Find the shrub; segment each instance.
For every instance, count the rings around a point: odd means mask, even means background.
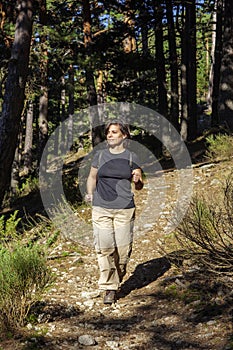
[[[233,135],[222,134],[218,134],[216,135],[211,135],[206,138],[207,144],[207,149],[206,156],[211,159],[214,160],[228,160],[232,158],[233,139]]]
[[[220,196],[215,200],[212,197],[212,203],[200,198],[193,199],[187,214],[182,222],[177,228],[176,237],[180,245],[185,253],[184,256],[192,261],[192,265],[196,266],[203,272],[207,272],[216,279],[229,286],[233,284],[233,221],[232,217],[233,201],[233,177],[232,173],[228,178]]]
[[[46,289],[53,281],[53,277],[51,272],[46,265],[46,258],[40,247],[35,245],[30,247],[24,246],[16,242],[11,248],[2,246],[0,249],[0,319],[1,325],[8,329],[23,326],[27,316],[33,304],[39,300]]]
[[[21,218],[17,218],[18,212],[18,210],[17,210],[12,214],[11,214],[9,218],[6,220],[4,215],[3,214],[0,218],[0,240],[2,244],[3,244],[10,240],[14,240],[18,238],[17,227],[19,223],[21,220]]]

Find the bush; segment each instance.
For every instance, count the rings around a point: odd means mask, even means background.
[[[4,215],[3,214],[0,218],[0,241],[2,244],[6,244],[9,241],[13,240],[18,239],[17,227],[19,223],[21,220],[21,218],[17,218],[18,212],[18,210],[17,210],[12,214],[11,214],[9,218],[6,220]]]
[[[192,265],[198,267],[202,272],[206,272],[215,279],[229,286],[233,286],[233,221],[232,217],[233,203],[233,178],[232,173],[228,178],[220,196],[218,196],[215,201],[213,197],[211,203],[201,198],[197,198],[193,200],[189,208],[188,212],[183,221],[177,228],[176,237],[180,245],[185,253],[184,256],[192,261]]]
[[[216,135],[211,135],[206,138],[207,144],[207,149],[206,156],[211,159],[214,160],[228,160],[232,158],[233,139],[233,135],[222,134],[218,134]]]
[[[35,245],[30,247],[20,245],[19,243],[15,243],[11,248],[2,246],[0,249],[0,321],[3,328],[16,328],[24,325],[28,314],[32,306],[41,298],[42,294],[53,281],[52,273],[48,268],[46,264],[46,259],[40,247]]]

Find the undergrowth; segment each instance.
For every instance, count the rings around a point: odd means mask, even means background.
[[[232,151],[233,145],[233,137],[232,135],[224,134],[219,134],[215,135],[211,135],[206,138],[207,146],[207,147],[206,155],[208,159],[220,161],[218,160],[229,160],[231,159],[233,155]]]
[[[19,224],[21,219],[17,217],[18,212],[16,211],[6,220],[4,216],[0,216],[0,328],[2,333],[22,327],[25,323],[32,307],[36,302],[40,300],[43,294],[52,283],[54,281],[54,277],[50,269],[47,264],[47,255],[46,246],[40,244],[30,238],[26,240],[21,232],[17,230]]]
[[[172,247],[176,249],[171,252],[166,254],[171,263],[176,265],[186,275],[190,273],[195,273],[195,278],[202,280],[206,280],[207,285],[216,284],[230,293],[233,286],[233,221],[232,217],[233,207],[233,172],[227,178],[223,187],[212,195],[210,200],[205,196],[194,197],[184,218],[173,233]]]

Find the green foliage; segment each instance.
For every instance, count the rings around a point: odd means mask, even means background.
[[[55,226],[52,221],[43,215],[37,214],[36,219],[34,218],[28,218],[28,228],[30,231],[30,235],[27,239],[27,244],[30,246],[34,245],[35,241],[40,241],[47,248],[52,247],[58,240],[60,236],[60,232]]]
[[[182,222],[177,228],[176,236],[181,248],[187,253],[186,257],[203,273],[208,273],[208,279],[217,280],[228,286],[232,285],[233,269],[233,237],[232,233],[233,227],[232,215],[233,201],[233,174],[229,174],[225,184],[220,193],[215,192],[216,198],[212,194],[211,201],[201,198],[194,198],[190,206],[187,214]]]
[[[30,194],[36,193],[39,189],[39,181],[38,177],[34,176],[31,175],[27,177],[24,175],[25,176],[21,177],[19,185],[14,189],[14,192],[11,192],[7,193],[5,197],[3,202],[3,206],[7,207],[8,206],[12,206],[17,200]]]
[[[165,295],[170,298],[174,299],[181,300],[186,304],[192,303],[193,302],[197,300],[201,300],[202,296],[202,294],[200,290],[197,290],[190,287],[192,286],[185,286],[181,287],[176,284],[177,283],[173,283],[165,287]]]
[[[222,134],[219,134],[215,135],[211,135],[206,138],[207,144],[207,149],[206,156],[211,159],[214,160],[228,160],[232,158],[233,152],[232,154],[233,144],[233,137],[232,135]]]
[[[57,240],[60,234],[61,233],[57,230],[56,230],[52,233],[53,234],[49,236],[47,240],[46,245],[49,247],[53,245]]]
[[[207,232],[211,236],[212,240],[216,237],[216,233],[215,220],[216,214],[210,206],[205,202],[201,200],[197,199],[196,200],[193,209],[193,214],[192,227],[199,233],[200,230]]]
[[[6,221],[4,214],[0,218],[0,242],[3,242],[1,243],[8,241],[9,239],[14,240],[18,238],[17,227],[20,221],[21,221],[21,217],[17,218],[18,212],[18,210],[17,210],[12,214],[10,216]]]
[[[45,252],[45,248],[27,240],[23,240],[22,233],[18,233],[17,228],[21,220],[18,216],[18,211],[16,211],[7,219],[2,215],[0,218],[0,328],[5,329],[10,329],[22,326],[24,323],[30,310],[34,303],[38,301],[48,286],[52,283],[54,278],[50,270],[47,266],[47,261]],[[55,233],[48,243],[49,246],[56,240]]]
[[[46,265],[46,258],[40,246],[35,245],[31,247],[23,246],[19,243],[17,243],[12,245],[11,249],[2,246],[0,250],[0,320],[2,327],[9,328],[13,328],[23,326],[27,316],[33,304],[41,298],[42,294],[53,281],[53,277],[51,272]]]
[[[25,181],[23,181],[20,187],[17,192],[19,196],[24,195],[24,196],[28,194],[38,190],[39,183],[39,179],[37,177],[33,176],[30,176],[26,178]]]

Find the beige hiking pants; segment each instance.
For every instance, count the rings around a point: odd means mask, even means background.
[[[109,209],[93,206],[92,216],[95,250],[96,248],[98,262],[100,273],[99,283],[99,288],[103,290],[117,290],[126,271],[126,266],[129,260],[132,249],[133,235],[133,226],[134,222],[135,208],[125,209]]]

